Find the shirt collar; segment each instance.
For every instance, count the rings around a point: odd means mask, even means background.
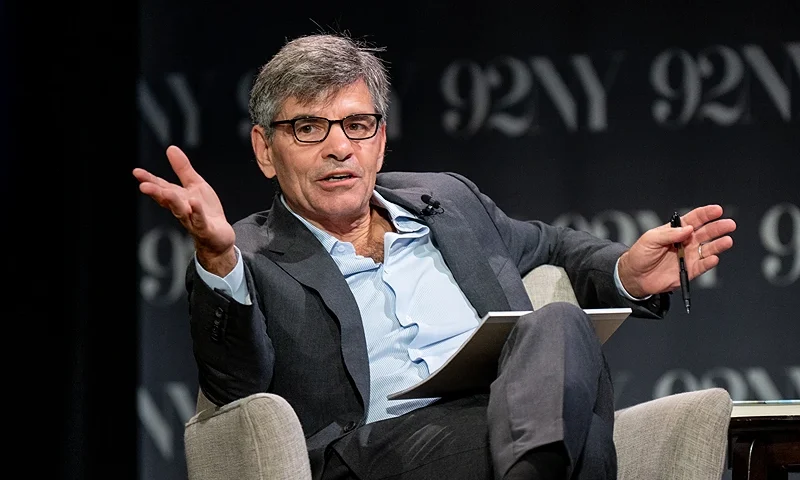
[[[371,199],[371,203],[376,204],[386,209],[395,228],[401,233],[405,233],[418,232],[427,228],[416,216],[404,208],[387,200],[380,195],[377,191],[373,190]],[[325,231],[317,227],[291,209],[285,200],[284,196],[281,192],[280,199],[285,208],[303,223],[322,244],[326,251],[332,254],[333,250],[340,241]]]

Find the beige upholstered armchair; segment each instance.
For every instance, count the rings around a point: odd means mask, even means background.
[[[199,392],[197,414],[187,422],[185,430],[185,450],[189,480],[309,480],[311,476],[304,435],[299,421],[290,405],[279,396],[264,393],[252,395],[221,407],[212,404]],[[675,394],[616,411],[614,438],[618,459],[618,479],[625,480],[718,480],[722,477],[727,448],[727,433],[732,405],[728,392],[718,387],[699,391]],[[543,265],[527,275],[524,281],[535,309],[553,301],[577,302],[563,268]]]

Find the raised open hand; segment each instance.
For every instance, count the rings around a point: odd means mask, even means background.
[[[194,239],[198,259],[205,268],[221,276],[225,275],[227,267],[233,268],[236,262],[235,253],[233,249],[235,238],[234,230],[226,218],[220,201],[215,191],[193,168],[188,158],[182,150],[175,146],[171,146],[165,151],[170,164],[181,185],[171,183],[141,168],[133,169],[133,175],[140,181],[139,190],[154,199],[158,204],[172,212]]]
[[[723,209],[718,205],[708,205],[692,210],[681,218],[682,228],[673,228],[668,223],[649,230],[642,235],[620,259],[619,268],[619,276],[625,289],[633,296],[638,298],[673,290],[680,286],[677,253],[674,243],[683,243],[688,274],[690,279],[694,278],[715,267],[719,262],[719,254],[733,247],[733,239],[728,235],[736,229],[736,223],[731,219],[722,219]]]

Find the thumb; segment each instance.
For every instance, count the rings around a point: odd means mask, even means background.
[[[689,225],[678,227],[673,227],[666,225],[654,230],[653,241],[660,245],[665,246],[677,243],[681,243],[688,239],[692,234],[694,230],[693,226]]]
[[[182,185],[186,187],[193,183],[197,183],[203,179],[193,168],[190,161],[184,152],[177,146],[172,145],[167,148],[166,153],[170,164],[173,170],[178,177]]]

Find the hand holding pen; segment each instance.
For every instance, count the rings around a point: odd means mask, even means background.
[[[686,286],[685,298],[690,300],[688,296],[688,282],[719,264],[719,255],[733,246],[733,240],[729,234],[736,229],[736,224],[732,219],[722,218],[723,210],[720,205],[707,205],[692,210],[677,219],[645,232],[619,259],[618,274],[624,288],[632,297],[641,298],[667,292]],[[680,279],[685,274],[683,283]],[[679,244],[683,248],[675,248]],[[682,268],[686,274],[681,273]]]

